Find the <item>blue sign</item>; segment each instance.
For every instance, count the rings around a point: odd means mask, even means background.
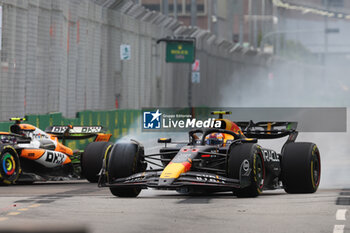
[[[162,113],[159,112],[159,108],[157,111],[153,112],[143,112],[143,128],[146,129],[160,129],[161,127],[161,117]]]
[[[200,83],[200,72],[192,72],[192,83]]]

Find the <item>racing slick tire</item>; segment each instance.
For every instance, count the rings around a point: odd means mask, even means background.
[[[81,159],[81,164],[82,174],[89,182],[94,183],[98,182],[99,177],[98,175],[102,167],[102,163],[104,158],[108,153],[110,149],[113,145],[113,143],[109,142],[102,141],[100,142],[92,142],[87,145]]]
[[[133,143],[116,143],[111,151],[107,165],[108,179],[111,180],[127,177],[138,172],[142,172],[146,170],[147,165],[144,161],[144,149],[141,145],[131,142]],[[119,197],[137,197],[141,190],[141,188],[135,187],[110,187],[110,190],[113,195]]]
[[[251,169],[249,176],[250,183],[249,186],[242,188],[233,190],[233,194],[239,197],[256,197],[262,193],[264,182],[265,174],[265,170],[263,156],[260,148],[257,144],[251,143],[245,143],[237,145],[233,145],[229,152],[228,167],[228,177],[235,179],[240,179],[241,166],[245,163],[247,167],[247,172]]]
[[[287,144],[282,148],[281,171],[281,176],[284,189],[287,193],[314,193],[318,188],[320,182],[321,174],[321,165],[320,154],[316,144],[312,143],[302,142],[292,142]]]
[[[21,172],[20,162],[19,157],[16,150],[11,146],[7,145],[8,146],[0,146],[0,176],[0,184],[3,185],[8,185],[16,183],[18,179]]]

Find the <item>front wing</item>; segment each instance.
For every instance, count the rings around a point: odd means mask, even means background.
[[[137,173],[128,177],[111,180],[109,180],[107,174],[101,174],[99,182],[99,187],[136,187],[145,189],[148,188],[160,189],[169,190],[175,190],[188,187],[201,189],[199,188],[212,189],[229,190],[243,188],[249,186],[250,182],[249,176],[241,176],[239,180],[237,179],[232,179],[222,176],[210,173],[204,172],[190,171],[182,174],[176,179],[172,182],[163,184],[160,176],[162,171],[146,171],[141,173]]]

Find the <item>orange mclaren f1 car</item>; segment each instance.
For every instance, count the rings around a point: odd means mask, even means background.
[[[15,123],[10,126],[10,132],[0,132],[0,184],[29,183],[33,183],[34,181],[53,180],[64,177],[73,178],[85,177],[91,182],[97,182],[98,178],[98,174],[101,168],[102,160],[102,155],[98,158],[93,158],[95,163],[91,163],[91,157],[100,156],[95,153],[96,150],[101,151],[105,150],[113,144],[109,142],[111,134],[105,134],[102,126],[50,126],[44,131],[32,125],[21,123],[25,118],[11,118]],[[88,144],[84,151],[78,150],[74,150],[64,145],[67,140],[80,140],[89,138],[94,138],[94,143]],[[95,162],[100,160],[100,164]]]

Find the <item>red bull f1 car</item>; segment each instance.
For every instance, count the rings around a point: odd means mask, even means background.
[[[91,182],[97,182],[99,170],[100,172],[103,156],[97,157],[95,152],[96,148],[100,151],[109,146],[114,145],[109,140],[112,135],[103,133],[103,127],[99,126],[50,126],[44,131],[32,125],[21,123],[25,118],[10,118],[16,122],[10,126],[10,132],[0,132],[0,184],[30,183],[40,180],[48,180],[65,177],[84,177]],[[78,150],[74,150],[64,145],[66,140],[80,140],[89,138],[95,138],[93,144],[88,144],[84,151]],[[95,157],[94,161],[100,161],[96,163],[91,163],[91,157]]]
[[[295,142],[298,134],[296,130],[297,122],[233,122],[227,119],[223,119],[223,115],[230,112],[213,112],[213,114],[219,114],[220,128],[202,128],[189,131],[189,141],[181,146],[166,146],[172,144],[170,138],[162,138],[157,141],[164,144],[159,153],[145,155],[143,146],[135,140],[128,143],[117,143],[106,150],[100,150],[104,157],[99,182],[99,187],[109,187],[112,194],[119,197],[136,197],[142,189],[150,188],[168,190],[176,190],[182,193],[211,192],[223,192],[230,191],[238,197],[256,197],[264,190],[283,188],[288,193],[312,193],[316,191],[320,183],[321,167],[320,154],[316,144],[307,142]],[[258,145],[258,139],[274,139],[283,137],[288,137],[280,153]]]

